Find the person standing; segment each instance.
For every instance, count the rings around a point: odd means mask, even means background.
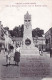
[[[11,55],[9,51],[8,54],[8,65],[10,65]]]
[[[50,48],[50,59],[52,56],[52,48]]]
[[[7,66],[10,65],[11,56],[10,55],[10,50],[9,52],[6,48],[5,50],[6,60],[6,64]]]
[[[20,48],[18,47],[15,51],[14,57],[15,65],[17,65],[18,67],[20,60]]]
[[[8,65],[8,52],[6,48],[5,49],[6,60],[6,65]]]

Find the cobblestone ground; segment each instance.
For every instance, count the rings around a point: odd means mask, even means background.
[[[33,55],[22,55],[20,65],[20,75],[23,76],[27,76],[25,77],[29,76],[27,77],[31,76],[30,77],[32,76],[35,77],[33,76],[38,77],[43,77],[50,76],[50,66],[49,55],[41,55],[43,56],[37,55],[39,56]]]
[[[1,54],[0,55],[0,76],[1,80],[52,80],[52,79],[43,79],[48,77],[51,78],[52,76],[52,57],[51,59],[48,53],[47,55],[44,51],[43,55],[36,56],[34,55],[21,55],[20,60],[19,66],[15,66],[13,60],[12,62],[13,58],[11,61],[11,64],[13,64],[7,67],[5,66],[6,62],[5,61],[5,57],[3,53]]]
[[[16,80],[20,75],[20,66],[16,66],[12,58],[11,63],[11,65],[7,66],[6,65],[6,59],[4,54],[2,54],[4,53],[0,54],[0,70],[1,68],[0,72],[0,76],[1,80]]]

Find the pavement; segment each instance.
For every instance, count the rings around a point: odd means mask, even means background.
[[[3,51],[0,55],[0,80],[52,80],[52,57],[51,59],[49,53],[45,52],[41,55],[39,53],[39,56],[38,56],[27,54],[26,55],[24,54],[22,55],[21,53],[20,60],[19,66],[15,66],[14,64],[15,64],[12,57],[11,61],[11,65],[10,66],[6,66],[6,62],[5,58],[6,60],[5,55]]]

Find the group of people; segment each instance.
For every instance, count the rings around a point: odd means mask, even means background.
[[[19,47],[15,48],[13,46],[12,50],[10,47],[9,50],[5,49],[6,60],[6,64],[7,66],[10,65],[11,59],[12,57],[15,63],[15,65],[19,66],[18,65],[20,64],[18,64],[20,61],[20,48]]]

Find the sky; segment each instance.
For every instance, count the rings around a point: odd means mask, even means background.
[[[15,1],[13,0],[13,2],[8,0],[5,0],[5,3],[3,0],[1,1],[0,2],[0,22],[1,20],[4,27],[8,26],[10,30],[11,29],[12,29],[16,26],[18,26],[24,24],[24,16],[27,12],[28,11],[31,16],[32,22],[31,21],[32,27],[32,29],[34,29],[38,27],[39,28],[44,30],[45,33],[48,29],[49,30],[50,27],[52,27],[52,13],[49,5],[51,4],[47,5],[48,3],[47,1],[47,3],[40,1],[42,0],[37,1],[39,0],[36,1],[36,0],[34,2],[30,1],[32,2],[28,1],[30,2],[25,1],[27,2],[22,1],[24,2],[21,1],[19,2],[16,0]]]

